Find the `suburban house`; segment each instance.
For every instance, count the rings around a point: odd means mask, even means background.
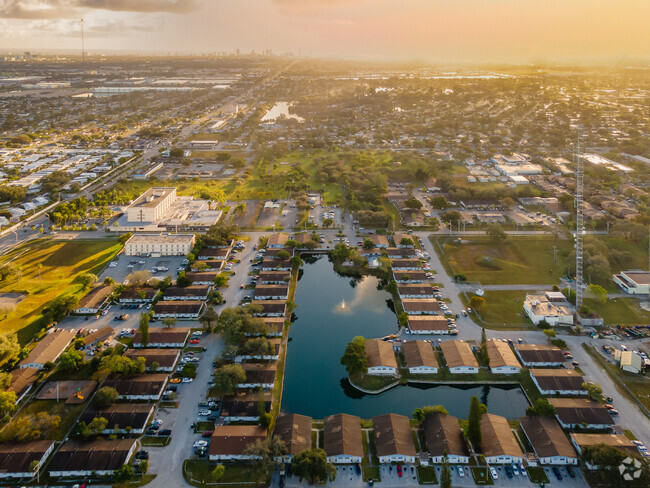
[[[391,266],[393,271],[397,270],[400,271],[419,271],[422,267],[421,262],[417,259],[391,259]]]
[[[410,333],[415,334],[449,334],[449,325],[445,317],[440,315],[408,315],[408,324]]]
[[[296,414],[291,414],[278,417],[275,424],[275,435],[285,442],[288,452],[282,459],[285,462],[289,462],[291,458],[299,453],[312,447],[312,418],[307,416]]]
[[[408,315],[441,315],[441,305],[442,303],[435,299],[422,299],[419,298],[415,299],[402,299],[402,304],[405,311]]]
[[[116,470],[128,463],[137,448],[137,439],[106,440],[102,439],[88,442],[72,440],[66,441],[53,457],[48,467],[50,477],[77,477],[106,476],[113,475]]]
[[[254,300],[288,300],[289,286],[286,284],[283,285],[257,285],[254,291]]]
[[[39,470],[44,465],[45,461],[52,452],[55,446],[55,442],[51,440],[39,440],[30,442],[14,443],[0,443],[0,480],[23,479],[31,479],[36,476],[36,472],[31,467],[34,462],[38,463]]]
[[[223,398],[222,403],[221,415],[226,423],[237,422],[258,422],[260,413],[260,394],[256,392],[254,393],[241,393],[231,396],[227,396]],[[264,393],[262,399],[264,408],[264,412],[269,413],[271,407],[272,397],[272,393]]]
[[[125,244],[124,252],[126,256],[150,256],[154,257],[173,256],[185,256],[190,253],[194,246],[195,238],[195,234],[134,234]]]
[[[552,292],[548,291],[541,295],[526,295],[523,307],[526,314],[536,326],[542,321],[546,321],[549,325],[554,326],[561,324],[573,325],[573,315],[565,296],[560,292]]]
[[[207,272],[186,272],[186,276],[192,283],[192,285],[197,285],[210,286],[214,285],[215,280],[219,275],[219,273],[205,271]]]
[[[261,311],[253,313],[255,316],[266,317],[285,317],[286,311],[286,301],[280,300],[253,300],[250,305],[257,306],[261,306]]]
[[[364,344],[367,357],[367,374],[374,375],[397,375],[397,364],[393,348],[391,343],[379,340],[366,340]]]
[[[130,288],[123,291],[118,300],[119,303],[123,304],[146,303],[151,303],[154,299],[158,293],[158,290],[150,288]]]
[[[398,284],[403,283],[424,283],[428,282],[428,278],[424,271],[401,271],[393,270],[393,276],[395,280]]]
[[[255,389],[259,388],[268,389],[272,389],[274,385],[277,368],[277,363],[260,364],[256,363],[244,363],[243,368],[246,374],[246,380],[242,383],[237,384],[237,387],[243,389]]]
[[[290,259],[278,259],[266,257],[262,262],[261,267],[262,271],[290,271],[292,268],[292,264]]]
[[[534,451],[541,465],[577,465],[579,461],[578,456],[561,427],[556,420],[551,417],[537,415],[520,417],[520,425],[523,431]]]
[[[190,328],[151,328],[149,331],[149,340],[146,345],[141,342],[140,332],[137,330],[133,340],[133,346],[137,348],[147,347],[154,348],[184,348],[190,334]]]
[[[577,428],[586,429],[603,430],[610,429],[615,423],[608,411],[602,404],[592,399],[578,398],[548,398],[549,402],[556,410],[556,417],[562,427],[566,429],[573,429]]]
[[[507,342],[505,341],[495,339],[487,340],[487,350],[489,358],[489,366],[492,373],[507,374],[518,374],[521,370],[521,365]]]
[[[542,395],[548,396],[557,395],[588,395],[587,391],[582,385],[585,381],[581,375],[573,370],[557,369],[530,369],[529,371],[532,379]]]
[[[47,363],[54,363],[62,353],[63,353],[75,336],[75,332],[67,330],[60,330],[50,332],[43,337],[30,352],[28,356],[20,362],[18,367],[22,369],[27,368],[43,369]]]
[[[109,326],[105,326],[83,337],[84,341],[83,350],[89,350],[95,347],[98,343],[103,342],[107,340],[112,336],[114,332],[113,328]]]
[[[257,441],[264,441],[267,436],[266,428],[255,425],[217,425],[214,430],[211,439],[208,455],[210,461],[238,461],[259,459],[259,456],[251,455],[245,453],[246,449]]]
[[[152,370],[152,366],[155,362],[157,366],[154,371],[162,372],[166,372],[170,373],[174,371],[180,357],[181,349],[129,349],[123,354],[130,359],[135,360],[140,357],[145,358],[145,366],[148,370]]]
[[[327,461],[336,464],[355,464],[360,463],[364,455],[362,438],[361,421],[359,417],[346,414],[336,414],[324,418],[324,449],[327,455]]]
[[[479,365],[468,343],[458,340],[450,340],[441,343],[441,349],[450,372],[456,374],[473,374],[478,373]]]
[[[546,344],[515,344],[514,348],[517,355],[520,359],[523,365],[530,367],[560,367],[567,361],[561,350],[558,347]]]
[[[107,428],[102,431],[103,435],[118,434],[125,434],[140,435],[144,433],[154,412],[154,405],[145,403],[118,403],[99,410],[86,410],[78,420],[88,424],[95,418],[103,417],[108,421]]]
[[[437,374],[439,365],[435,353],[431,344],[424,341],[415,340],[402,343],[402,351],[410,374]]]
[[[91,289],[79,302],[74,311],[75,314],[95,314],[99,313],[101,308],[105,305],[113,291],[113,287],[101,284]]]
[[[205,304],[203,301],[195,300],[174,300],[170,301],[160,301],[154,305],[154,316],[157,318],[167,318],[190,319],[198,319],[202,311]]]
[[[11,371],[11,382],[7,390],[16,394],[16,404],[20,403],[31,390],[34,383],[37,379],[39,374],[39,369],[30,367],[16,369]]]
[[[620,449],[631,454],[638,454],[637,446],[623,434],[593,433],[570,433],[570,441],[581,456],[584,448],[589,446],[604,445]],[[589,469],[599,469],[599,466],[584,462]]]
[[[436,464],[442,463],[446,454],[449,464],[467,464],[469,461],[469,456],[465,440],[457,418],[453,416],[436,413],[426,417],[423,423],[423,427],[427,448],[431,457],[431,461]]]
[[[650,272],[639,270],[632,270],[630,271],[625,271],[613,276],[613,281],[625,292],[631,294],[650,294]]]
[[[430,285],[426,284],[397,284],[397,288],[400,299],[409,298],[424,298],[433,299],[435,294],[434,290]]]
[[[173,301],[177,300],[182,301],[206,301],[213,286],[207,285],[192,285],[187,287],[169,287],[164,291],[163,300],[166,301]]]
[[[119,395],[119,399],[127,400],[159,401],[166,387],[168,378],[168,374],[143,374],[132,377],[124,378],[120,376],[108,379],[104,382],[104,386],[115,388]]]
[[[388,248],[389,244],[388,237],[384,235],[372,234],[370,234],[366,236],[366,238],[372,241],[376,248]]]
[[[261,271],[258,276],[258,283],[261,285],[286,284],[290,281],[291,273],[287,271]]]
[[[482,415],[480,424],[481,436],[481,444],[485,458],[486,464],[511,464],[515,463],[519,464],[523,462],[524,455],[516,438],[506,418],[488,413]]]
[[[410,425],[409,418],[405,416],[390,413],[373,417],[374,436],[376,453],[380,464],[387,464],[395,462],[402,462],[411,464],[415,463],[417,453]]]
[[[414,243],[412,235],[402,233],[396,233],[392,236],[396,247],[403,248],[414,248]]]
[[[289,235],[285,233],[276,233],[269,236],[267,243],[267,248],[276,249],[283,249],[289,239]]]

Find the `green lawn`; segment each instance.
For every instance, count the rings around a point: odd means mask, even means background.
[[[545,483],[545,484],[549,483],[549,480],[545,473],[544,469],[541,467],[526,467],[529,479],[532,483]]]
[[[468,236],[463,240],[471,242],[460,244],[450,237],[430,237],[447,273],[453,276],[457,273],[464,273],[469,281],[484,284],[557,284],[566,270],[565,260],[571,249],[570,241],[556,240],[551,236],[539,235],[528,237],[517,237],[509,236],[506,241],[496,242],[482,236]],[[553,246],[558,249],[557,263],[554,262]]]
[[[11,439],[15,432],[15,427],[19,420],[30,415],[35,415],[42,412],[46,412],[50,415],[60,415],[61,421],[58,427],[50,432],[46,432],[46,439],[57,440],[62,440],[70,428],[75,424],[76,420],[81,413],[85,405],[84,404],[72,405],[66,405],[64,401],[56,402],[56,400],[36,400],[25,406],[12,420],[1,433],[2,440]]]
[[[392,376],[371,375],[360,373],[356,373],[351,375],[349,379],[352,384],[371,391],[379,390],[399,380]]]
[[[486,303],[485,309],[481,311],[480,316],[476,318],[486,329],[499,330],[533,330],[536,328],[525,315],[523,311],[523,304],[525,297],[528,292],[520,290],[486,290],[483,297]],[[460,298],[466,307],[470,306],[469,298],[473,295],[470,293],[461,293]]]
[[[471,467],[470,469],[476,485],[493,485],[494,483],[491,475],[490,475],[488,467]]]
[[[10,262],[21,269],[20,281],[17,276],[9,277],[0,283],[0,293],[13,293],[22,294],[23,299],[16,306],[0,323],[0,332],[18,332],[18,339],[23,344],[32,339],[33,335],[45,325],[41,323],[43,309],[47,303],[62,294],[80,294],[82,286],[73,281],[80,275],[87,272],[98,274],[118,252],[122,247],[115,239],[79,240],[68,241],[45,239],[40,239],[21,246],[4,255],[0,264]]]
[[[638,325],[650,323],[650,313],[642,309],[639,305],[641,301],[634,298],[609,298],[604,305],[599,303],[591,299],[585,299],[584,304],[588,306],[600,315],[604,319],[605,325]]]
[[[417,466],[416,471],[417,469],[417,476],[419,484],[436,484],[438,483],[436,475],[436,470],[434,466]]]
[[[130,480],[112,484],[112,488],[138,488],[146,485],[155,479],[157,475],[155,474],[145,474],[143,475],[135,476]]]
[[[171,441],[171,437],[167,436],[161,436],[163,437],[155,436],[146,436],[142,437],[140,441],[142,446],[163,447],[168,445]]]
[[[249,488],[261,486],[266,486],[268,482],[266,475],[261,467],[251,464],[244,463],[230,464],[224,464],[225,468],[225,472],[222,478],[216,484],[212,474],[212,472],[218,463],[212,463],[207,461],[190,459],[185,461],[183,468],[184,477],[187,482],[195,486],[205,486],[204,483],[225,488],[232,487],[245,488]]]

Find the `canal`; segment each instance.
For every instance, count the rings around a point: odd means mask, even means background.
[[[488,407],[489,412],[514,419],[524,415],[528,402],[520,386],[458,385],[402,385],[378,395],[363,394],[348,384],[346,371],[339,361],[347,343],[355,336],[361,335],[369,339],[397,332],[397,319],[387,304],[391,294],[377,288],[379,281],[376,277],[365,277],[360,280],[339,276],[326,256],[307,259],[297,287],[295,314],[297,318],[291,327],[286,363],[282,407],[283,413],[297,413],[319,418],[338,413],[346,413],[368,418],[385,413],[395,413],[411,416],[415,409],[427,405],[443,404],[450,414],[463,418],[467,417],[470,398],[475,395]]]

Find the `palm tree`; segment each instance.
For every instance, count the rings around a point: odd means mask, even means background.
[[[39,286],[42,286],[41,274],[41,270],[43,266],[43,264],[42,263],[38,263],[37,268],[38,266],[39,282]]]

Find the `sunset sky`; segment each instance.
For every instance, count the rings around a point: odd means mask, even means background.
[[[650,58],[650,0],[0,0],[0,50],[53,50],[80,51],[80,17],[85,18],[87,51],[97,53],[123,51],[153,53],[201,53],[239,49],[243,52],[271,49],[278,54],[287,52],[322,57],[362,58],[373,60],[417,60],[442,63],[551,62],[569,63],[624,62]]]

